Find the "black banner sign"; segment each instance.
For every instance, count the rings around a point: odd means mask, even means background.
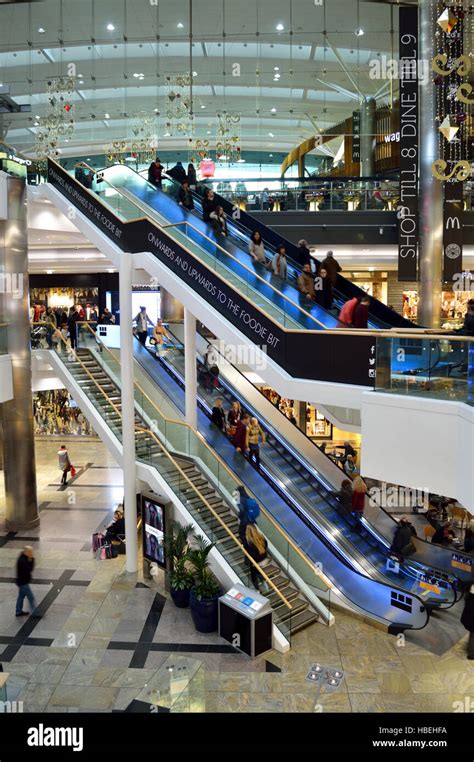
[[[275,322],[201,260],[182,247],[165,231],[146,218],[123,223],[101,201],[99,197],[85,188],[52,161],[48,164],[48,180],[103,233],[122,250],[133,253],[151,252],[161,263],[178,276],[180,281],[187,284],[253,343],[265,349],[269,357],[294,377],[339,383],[374,386],[375,380],[375,345],[372,337],[329,334],[325,331],[286,330],[283,326]]]
[[[418,128],[418,25],[417,7],[400,7],[399,14],[400,99],[400,201],[398,211],[398,281],[416,281],[418,268],[418,163],[419,159]]]
[[[361,111],[354,111],[352,117],[352,161],[355,163],[360,163],[361,158],[360,149],[361,151],[360,140],[361,118]]]
[[[459,182],[445,182],[445,192],[443,222],[443,281],[452,282],[455,276],[462,273],[463,235],[463,183]]]

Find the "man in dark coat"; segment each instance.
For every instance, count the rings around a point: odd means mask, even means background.
[[[410,522],[406,516],[402,516],[395,530],[391,550],[395,554],[401,558],[407,555],[409,555],[410,551],[414,552],[412,548],[410,548],[414,536],[416,536],[416,531],[414,527]]]
[[[35,611],[36,605],[35,599],[30,586],[31,578],[35,563],[33,555],[33,550],[31,546],[25,546],[17,560],[16,571],[16,584],[18,587],[18,595],[16,603],[16,616],[19,617],[29,615],[23,609],[23,602],[25,597],[27,598],[31,608],[31,612]]]

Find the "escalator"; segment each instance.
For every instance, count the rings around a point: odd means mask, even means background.
[[[351,515],[347,515],[333,495],[333,488],[326,479],[308,468],[277,430],[271,428],[261,415],[255,402],[251,404],[224,379],[220,378],[219,396],[225,401],[228,410],[233,400],[238,400],[243,408],[258,419],[267,436],[266,445],[261,448],[261,468],[258,476],[248,467],[246,477],[240,472],[239,477],[255,491],[262,476],[270,489],[262,493],[269,502],[266,507],[271,510],[272,496],[276,493],[312,530],[331,539],[353,567],[386,583],[395,583],[411,593],[423,594],[427,606],[443,608],[453,606],[461,592],[459,582],[453,575],[411,560],[393,568],[389,561],[389,543],[385,543],[378,533],[365,524],[361,527]],[[161,365],[180,388],[184,389],[184,352],[177,340],[175,349],[167,350],[164,356],[157,358],[153,355],[146,356],[146,351],[136,342],[135,357],[164,391],[168,393],[179,407],[179,392],[170,388],[168,380],[156,371],[157,363]],[[209,418],[215,394],[205,384],[206,374],[201,372],[198,388],[198,401],[205,417]],[[218,451],[226,439],[221,432],[215,432],[209,437],[209,426],[200,423],[199,430]],[[427,593],[429,589],[439,591],[434,595]]]
[[[258,229],[265,244],[267,252],[272,257],[281,242],[285,245],[289,268],[289,280],[291,288],[287,287],[287,294],[294,299],[300,299],[296,286],[296,280],[302,269],[301,253],[296,245],[281,236],[247,212],[237,207],[224,197],[215,192],[216,202],[223,208],[227,216],[228,238],[218,238],[221,245],[229,252],[248,262],[250,258],[247,252],[247,248],[252,232]],[[180,185],[174,179],[163,176],[162,191],[157,191],[143,176],[129,167],[116,165],[104,171],[104,175],[114,186],[126,189],[173,222],[186,216],[186,211],[176,205],[172,208],[164,195],[176,199]],[[404,327],[412,328],[414,324],[378,300],[371,297],[369,327],[378,328]],[[336,312],[338,312],[344,302],[356,296],[362,296],[367,293],[339,274],[334,292]],[[309,309],[326,327],[334,327],[337,323],[332,314],[327,312],[320,307],[315,306]],[[195,209],[202,222],[202,195],[206,187],[203,183],[193,194]],[[206,233],[212,238],[216,238],[211,225],[204,223]]]
[[[215,543],[220,554],[231,567],[245,586],[252,586],[249,570],[249,559],[238,539],[238,522],[235,508],[224,492],[217,488],[203,467],[199,467],[200,459],[191,457],[181,452],[167,452],[158,438],[148,427],[146,417],[137,410],[135,417],[137,460],[146,462],[157,469],[209,539]],[[121,438],[121,411],[120,390],[101,358],[88,349],[80,348],[67,364],[67,369],[76,383],[92,402],[117,438]],[[275,623],[282,634],[288,639],[297,632],[318,620],[318,615],[310,603],[295,586],[270,552],[268,564],[261,570],[267,585],[267,594],[273,609]]]
[[[177,496],[199,522],[210,512],[212,516],[206,526],[206,534],[210,539],[219,538],[213,532],[222,530],[229,537],[228,548],[223,546],[222,554],[230,564],[240,563],[239,572],[241,577],[245,575],[245,564],[237,538],[202,494],[200,487],[231,519],[235,518],[229,504],[229,496],[236,485],[244,483],[248,490],[260,500],[261,512],[257,523],[267,538],[272,555],[272,564],[281,570],[274,572],[274,581],[283,586],[282,591],[268,579],[273,592],[292,612],[286,630],[293,631],[293,619],[296,626],[303,625],[307,615],[315,613],[309,606],[294,615],[293,609],[305,605],[300,600],[294,608],[284,594],[285,587],[292,596],[299,589],[312,604],[313,609],[318,610],[318,598],[357,612],[362,616],[385,626],[389,631],[420,630],[427,626],[434,601],[425,592],[408,591],[395,580],[389,583],[370,576],[360,564],[350,559],[342,542],[334,543],[334,537],[340,533],[333,526],[331,534],[314,532],[314,521],[306,510],[293,510],[285,499],[266,482],[259,483],[247,478],[249,469],[254,477],[261,478],[246,462],[234,464],[230,442],[207,424],[208,438],[179,422],[164,418],[149,397],[135,383],[135,399],[138,459],[157,469],[167,484],[172,483]],[[71,391],[77,394],[78,386],[83,394],[81,404],[93,404],[116,437],[120,439],[119,366],[116,357],[90,332],[87,337],[81,336],[79,354],[74,362],[63,362],[53,349],[48,352],[54,364],[61,363]],[[198,470],[199,487],[191,483],[179,464],[185,460]],[[169,390],[170,380],[166,370],[141,346],[137,348],[167,377]],[[285,632],[285,621],[276,624]],[[171,389],[176,404],[176,389]]]
[[[85,188],[52,160],[48,160],[48,183],[53,193],[49,196],[58,204],[57,193],[62,197],[61,203],[69,209],[71,205],[96,229],[88,233],[103,251],[110,256],[109,241],[115,245],[114,251],[137,253],[137,267],[142,267],[154,276],[183,301],[186,293],[188,305],[195,312],[212,309],[220,315],[222,324],[239,342],[244,337],[289,377],[355,385],[373,389],[376,375],[374,337],[363,333],[340,331],[328,332],[321,321],[281,290],[286,284],[275,284],[266,271],[261,275],[224,249],[201,229],[206,227],[198,217],[171,223],[161,214],[139,201],[129,188],[118,188],[107,180],[113,173],[109,170],[96,174],[92,190]],[[158,195],[168,206],[169,218],[175,218],[177,206],[173,199],[163,193]],[[112,168],[117,180],[130,177],[124,168]],[[154,198],[158,194],[145,183],[146,189]],[[327,320],[336,321],[327,312]],[[133,178],[143,182],[136,173]]]

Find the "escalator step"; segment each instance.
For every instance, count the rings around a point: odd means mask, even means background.
[[[296,615],[295,617],[291,617],[280,624],[276,622],[277,625],[284,635],[291,638],[292,635],[301,630],[318,621],[319,619],[318,614],[308,609],[308,610]]]

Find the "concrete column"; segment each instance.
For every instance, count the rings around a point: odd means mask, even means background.
[[[419,140],[420,146],[419,187],[419,290],[418,323],[427,327],[436,328],[440,326],[441,320],[442,285],[443,229],[443,208],[442,183],[432,176],[432,163],[437,158],[438,136],[438,125],[436,121],[436,103],[433,80],[426,84],[419,84]],[[432,22],[431,10],[434,0],[420,0],[418,16],[419,26],[419,60],[431,61],[437,51],[435,32]]]
[[[184,308],[180,301],[174,297],[160,285],[160,294],[161,318],[166,322],[173,322],[182,321],[184,316]]]
[[[367,98],[362,102],[360,110],[361,114],[360,135],[360,177],[374,176],[375,172],[375,154],[376,132],[376,102],[374,98]]]
[[[184,339],[185,361],[185,410],[186,422],[195,429],[197,428],[197,377],[196,354],[196,320],[193,314],[189,310],[185,308],[184,313]]]
[[[10,531],[31,529],[39,524],[37,500],[34,434],[32,404],[29,305],[28,256],[25,180],[0,172],[0,206],[6,213],[6,219],[0,220],[0,272],[3,276],[4,286],[0,295],[0,320],[8,323],[8,349],[12,362],[14,399],[1,404],[6,505],[6,528]]]
[[[137,554],[138,550],[136,522],[137,518],[136,507],[136,492],[137,488],[136,469],[135,432],[133,346],[132,323],[132,254],[124,253],[121,257],[119,276],[120,315],[120,338],[122,431],[125,523],[126,541],[126,570],[130,573],[137,573]]]

